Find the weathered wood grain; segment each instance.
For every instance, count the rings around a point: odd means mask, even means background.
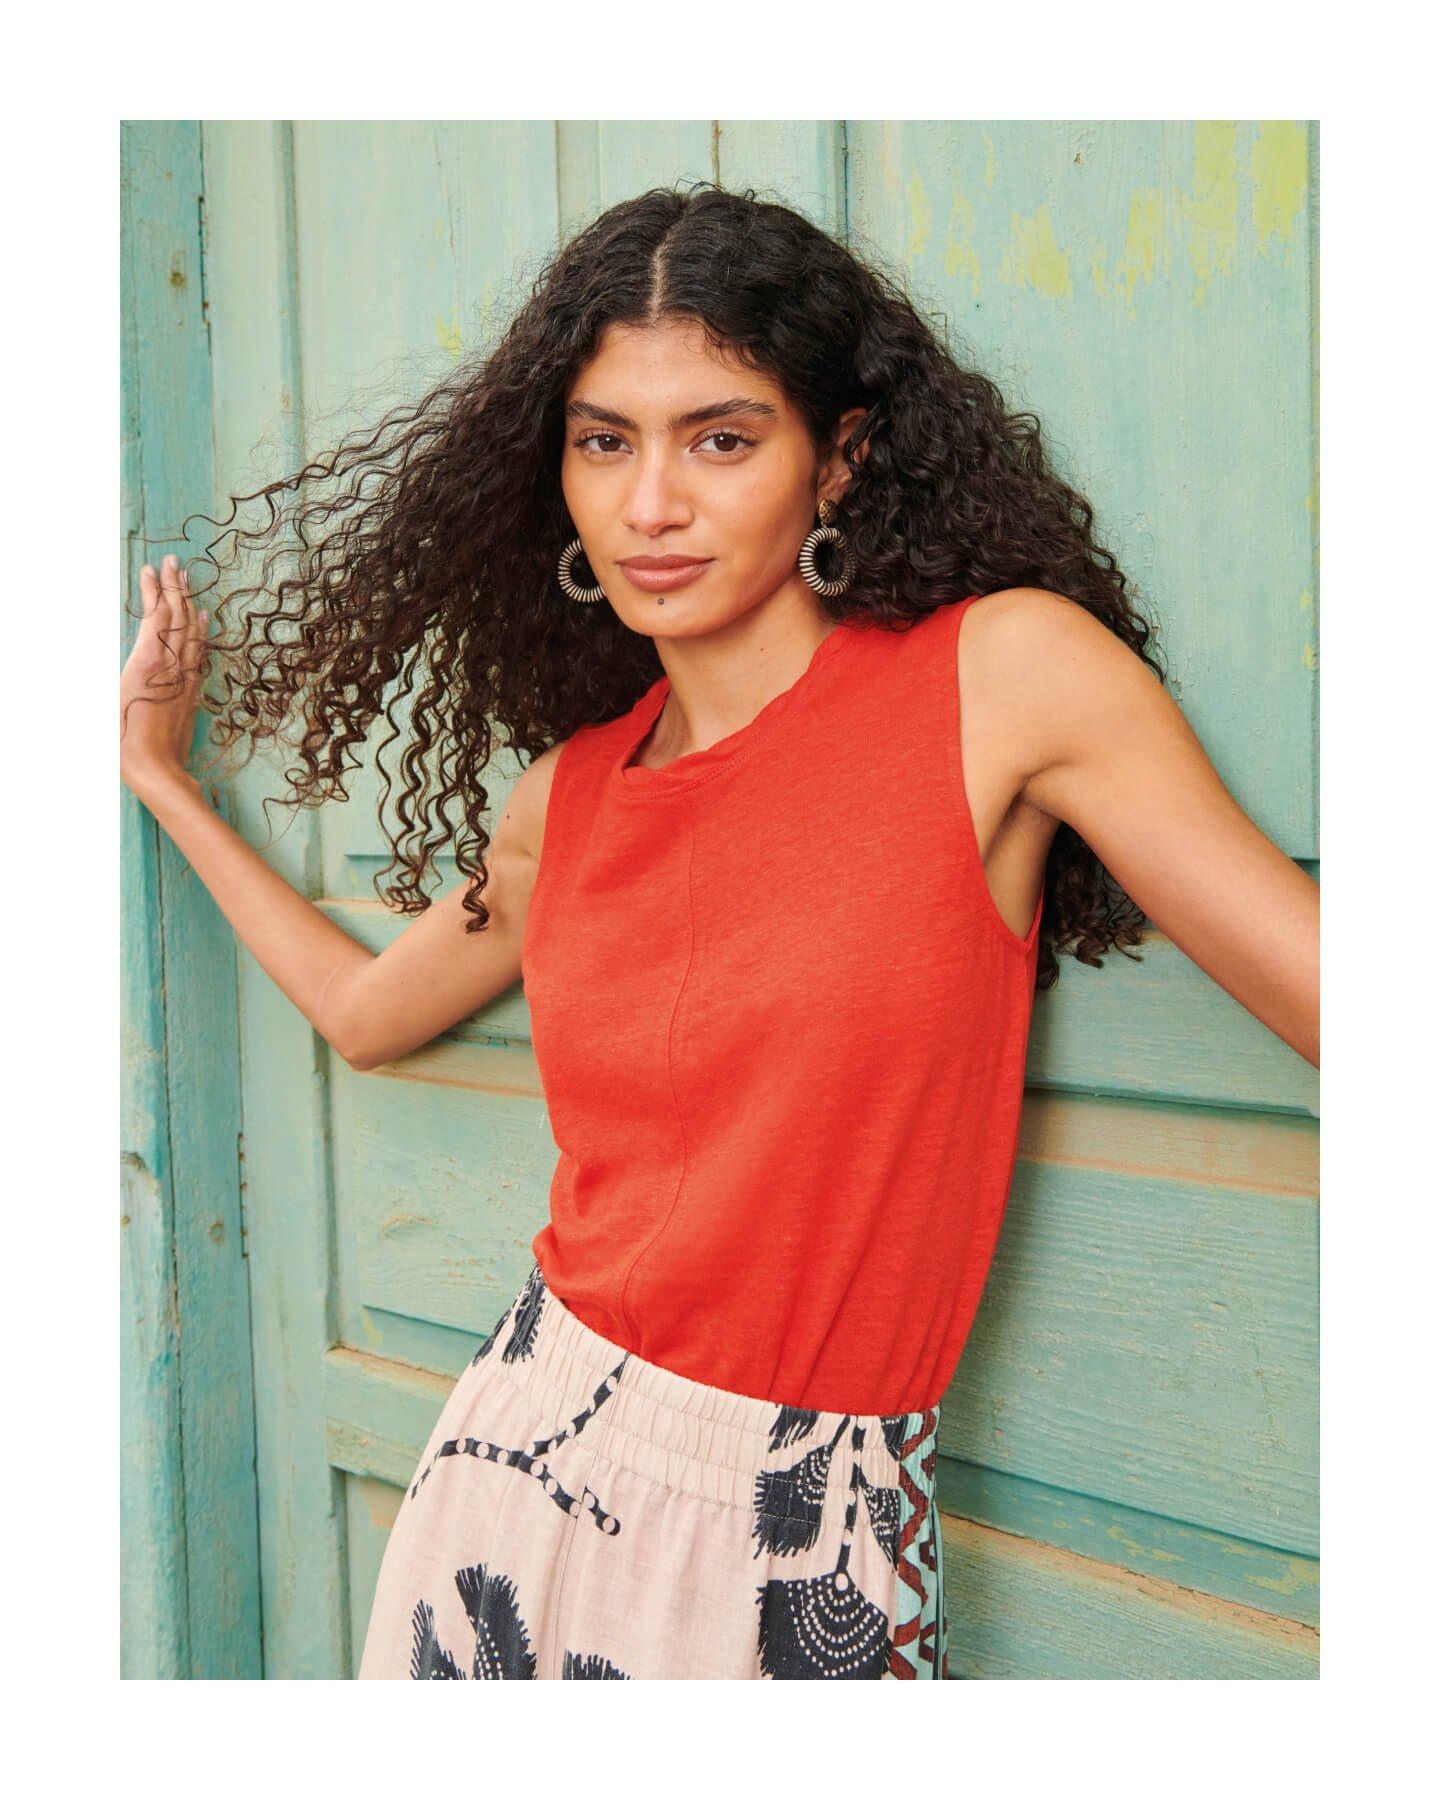
[[[248,1275],[243,1248],[238,1144],[240,1121],[233,933],[172,842],[127,794],[124,804],[126,1107],[122,1162],[127,1244],[123,1270],[122,1665],[127,1676],[249,1679],[261,1669]],[[183,521],[208,501],[210,481],[210,372],[203,276],[201,139],[197,124],[128,121],[123,128],[123,374],[127,428],[127,516],[134,532],[125,548],[122,654],[128,654],[139,622],[139,566],[170,551],[189,557]]]
[[[980,1525],[947,1517],[943,1522],[951,1677],[961,1679],[1277,1680],[1318,1678],[1318,1634],[1313,1628],[1254,1609]]]
[[[238,975],[246,1139],[247,1226],[253,1289],[256,1461],[264,1608],[265,1677],[273,1680],[333,1677],[349,1655],[341,1482],[327,1461],[321,1428],[321,1357],[338,1336],[333,1205],[329,1179],[329,1108],[325,1046],[247,951],[241,950]],[[253,487],[266,474],[298,466],[304,455],[291,135],[288,125],[237,121],[207,124],[205,142],[210,215],[210,304],[214,350],[216,486],[221,495]],[[230,787],[236,827],[300,893],[320,892],[319,824],[315,814],[264,813],[263,801],[284,788],[268,752],[240,773]]]

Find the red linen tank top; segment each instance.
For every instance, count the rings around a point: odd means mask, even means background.
[[[943,605],[903,631],[854,620],[831,628],[800,677],[736,733],[657,769],[629,765],[670,690],[662,674],[624,716],[576,731],[558,754],[521,957],[532,1039],[558,1153],[548,1221],[531,1245],[549,1288],[588,1326],[645,1360],[728,1391],[818,1410],[892,1414],[936,1405],[950,1382],[982,1294],[1014,1167],[1043,895],[1023,939],[999,915],[985,878],[962,778],[956,639],[972,597]]]

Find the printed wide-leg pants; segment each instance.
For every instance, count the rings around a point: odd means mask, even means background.
[[[707,1386],[640,1359],[588,1328],[549,1291],[537,1264],[448,1397],[396,1517],[382,1563],[359,1670],[360,1679],[936,1679],[947,1675],[942,1549],[934,1487],[938,1409],[892,1415],[850,1415],[788,1406]]]

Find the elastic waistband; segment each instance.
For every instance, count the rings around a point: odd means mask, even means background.
[[[727,1504],[748,1504],[759,1471],[792,1465],[810,1450],[832,1443],[831,1478],[847,1482],[853,1462],[878,1486],[896,1486],[901,1465],[915,1483],[928,1490],[933,1469],[939,1408],[896,1415],[851,1414],[795,1407],[717,1388],[653,1364],[605,1338],[573,1314],[548,1287],[537,1263],[492,1335],[486,1355],[525,1394],[544,1429],[576,1436],[583,1427],[586,1439],[608,1461],[632,1468],[670,1486]]]

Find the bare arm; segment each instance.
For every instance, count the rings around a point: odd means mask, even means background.
[[[357,942],[286,882],[210,805],[199,782],[183,767],[190,743],[203,623],[192,616],[179,574],[166,568],[163,593],[152,575],[143,578],[147,612],[122,681],[122,777],[172,838],[250,952],[297,1008],[350,1065],[361,1070],[408,1053],[503,992],[520,975],[520,951],[558,746],[536,760],[517,781],[494,833],[487,862],[491,876],[482,896],[492,916],[484,932],[465,934],[464,881],[439,899],[378,956]],[[187,685],[167,699],[161,689],[127,707],[145,692],[145,677],[171,668],[160,633],[181,658]]]
[[[363,1070],[408,1054],[505,991],[520,976],[522,943],[536,874],[558,745],[537,758],[518,779],[495,829],[487,858],[489,878],[482,895],[491,916],[484,932],[467,935],[464,928],[471,916],[461,905],[467,882],[456,883],[379,955],[339,967],[327,1001],[335,1028],[349,1047],[346,1061]]]
[[[1174,699],[1133,652],[1081,607],[1044,589],[1016,589],[989,635],[990,655],[1022,714],[1015,728],[1035,750],[1025,799],[1078,832],[1133,899],[1198,966],[1311,1064],[1319,1067],[1319,888],[1302,869],[1255,825],[1226,788]]]

